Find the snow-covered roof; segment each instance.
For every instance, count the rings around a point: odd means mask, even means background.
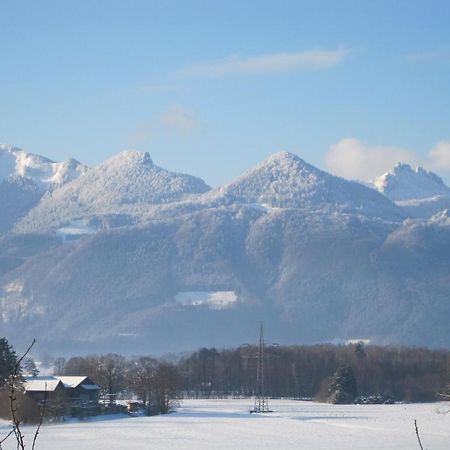
[[[51,392],[55,390],[58,386],[60,384],[67,388],[75,388],[81,385],[82,388],[88,390],[98,390],[101,388],[92,382],[87,376],[36,376],[34,377],[25,377],[25,381],[24,385],[26,391],[43,391]]]
[[[99,389],[99,387],[91,382],[91,380],[86,376],[54,376],[54,378],[59,380],[63,383],[66,388],[75,388],[82,384],[87,380],[89,383],[82,386],[85,388],[87,388],[87,386],[95,386],[95,388],[93,387],[89,387],[88,389]]]
[[[29,392],[33,391],[34,392],[51,392],[55,391],[59,384],[63,384],[60,380],[50,376],[37,376],[35,377],[25,377],[24,384],[25,391]]]

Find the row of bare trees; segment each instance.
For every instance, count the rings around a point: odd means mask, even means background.
[[[448,387],[450,379],[450,352],[445,350],[432,350],[423,348],[368,346],[359,343],[354,345],[335,345],[327,344],[303,346],[279,346],[266,348],[265,371],[265,388],[268,395],[278,397],[327,399],[336,372],[343,368],[350,368],[354,375],[358,393],[365,396],[385,394],[398,401],[431,401],[443,399],[440,393],[448,396]],[[167,412],[178,397],[180,390],[187,396],[207,398],[211,397],[250,396],[254,394],[257,357],[257,349],[253,345],[230,349],[203,348],[173,364],[146,356],[128,359],[118,354],[97,355],[70,358],[63,366],[65,375],[88,375],[103,387],[103,393],[111,398],[121,393],[135,393],[146,406],[148,413]]]

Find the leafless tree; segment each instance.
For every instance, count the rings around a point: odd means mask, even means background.
[[[155,389],[154,393],[155,405],[157,409],[157,413],[165,414],[171,411],[171,409],[177,406],[179,402],[178,395],[181,386],[179,373],[175,365],[165,362],[159,362],[155,378]]]
[[[121,355],[109,353],[111,354],[101,355],[98,362],[96,377],[96,381],[104,388],[105,392],[109,397],[110,405],[119,392],[123,390],[125,386],[126,368],[126,359]]]
[[[149,357],[139,357],[139,358],[132,360],[129,365],[128,376],[128,381],[131,389],[137,394],[138,398],[142,401],[147,413],[150,413],[150,409],[152,402],[152,398],[155,388],[155,384],[158,362],[156,359]]]

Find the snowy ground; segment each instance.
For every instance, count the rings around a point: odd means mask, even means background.
[[[450,413],[444,414],[450,407],[442,403],[437,404],[340,406],[285,400],[272,401],[270,405],[274,412],[266,415],[250,415],[248,411],[252,401],[238,400],[186,400],[175,414],[155,417],[123,417],[97,419],[93,421],[44,426],[36,444],[37,450],[176,449],[289,449],[322,450],[374,449],[414,450],[419,448],[415,435],[413,420],[417,419],[424,448],[430,450],[450,450]],[[31,448],[32,428],[24,428],[28,442],[27,448]],[[7,425],[4,421],[0,426],[0,432],[4,433]],[[4,449],[15,449],[12,441]]]

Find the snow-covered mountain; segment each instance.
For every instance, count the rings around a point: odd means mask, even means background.
[[[8,230],[23,216],[36,205],[45,194],[54,190],[66,183],[75,179],[87,172],[88,168],[74,159],[69,159],[62,162],[55,162],[45,157],[27,152],[9,145],[0,144],[0,234]]]
[[[70,159],[60,162],[55,162],[45,157],[38,155],[26,152],[16,147],[4,144],[0,144],[0,182],[10,177],[14,178],[19,177],[33,181],[39,190],[46,191],[51,190],[77,178],[81,175],[87,172],[88,168],[74,159]]]
[[[153,164],[151,157],[148,153],[125,151],[114,156],[98,166],[92,169],[78,179],[54,191],[43,199],[39,204],[19,225],[18,229],[27,231],[42,228],[54,227],[72,221],[97,215],[123,212],[134,214],[138,214],[147,209],[151,205],[183,200],[194,194],[204,193],[210,189],[203,180],[189,175],[170,172]]]
[[[380,192],[384,194],[392,200],[397,201],[403,201],[416,200],[441,196],[450,196],[450,189],[439,176],[432,172],[427,171],[421,167],[414,169],[409,164],[398,163],[392,170],[384,174],[373,182],[374,187]]]
[[[280,152],[272,155],[229,184],[211,192],[211,197],[223,198],[229,203],[251,203],[274,208],[309,208],[318,209],[326,207],[339,208],[345,211],[366,215],[375,216],[397,220],[401,218],[401,212],[393,203],[375,191],[358,183],[334,176],[318,169],[307,163],[297,156],[288,152]]]
[[[41,197],[37,183],[30,178],[8,176],[0,195],[7,217],[20,195],[26,200],[35,192],[38,202],[14,228],[0,238],[0,330],[16,342],[38,336],[42,345],[59,352],[73,346],[74,351],[112,351],[139,352],[179,350],[212,345],[239,345],[254,337],[252,322],[264,319],[272,335],[281,342],[313,342],[337,339],[367,338],[375,342],[398,342],[421,345],[446,346],[450,340],[449,266],[450,228],[449,213],[443,208],[419,219],[406,208],[405,202],[428,202],[428,198],[392,202],[386,193],[327,174],[288,152],[274,154],[226,186],[212,190],[199,178],[173,173],[155,166],[147,153],[123,152]],[[443,194],[432,199],[448,198]],[[446,204],[434,202],[436,208]]]

